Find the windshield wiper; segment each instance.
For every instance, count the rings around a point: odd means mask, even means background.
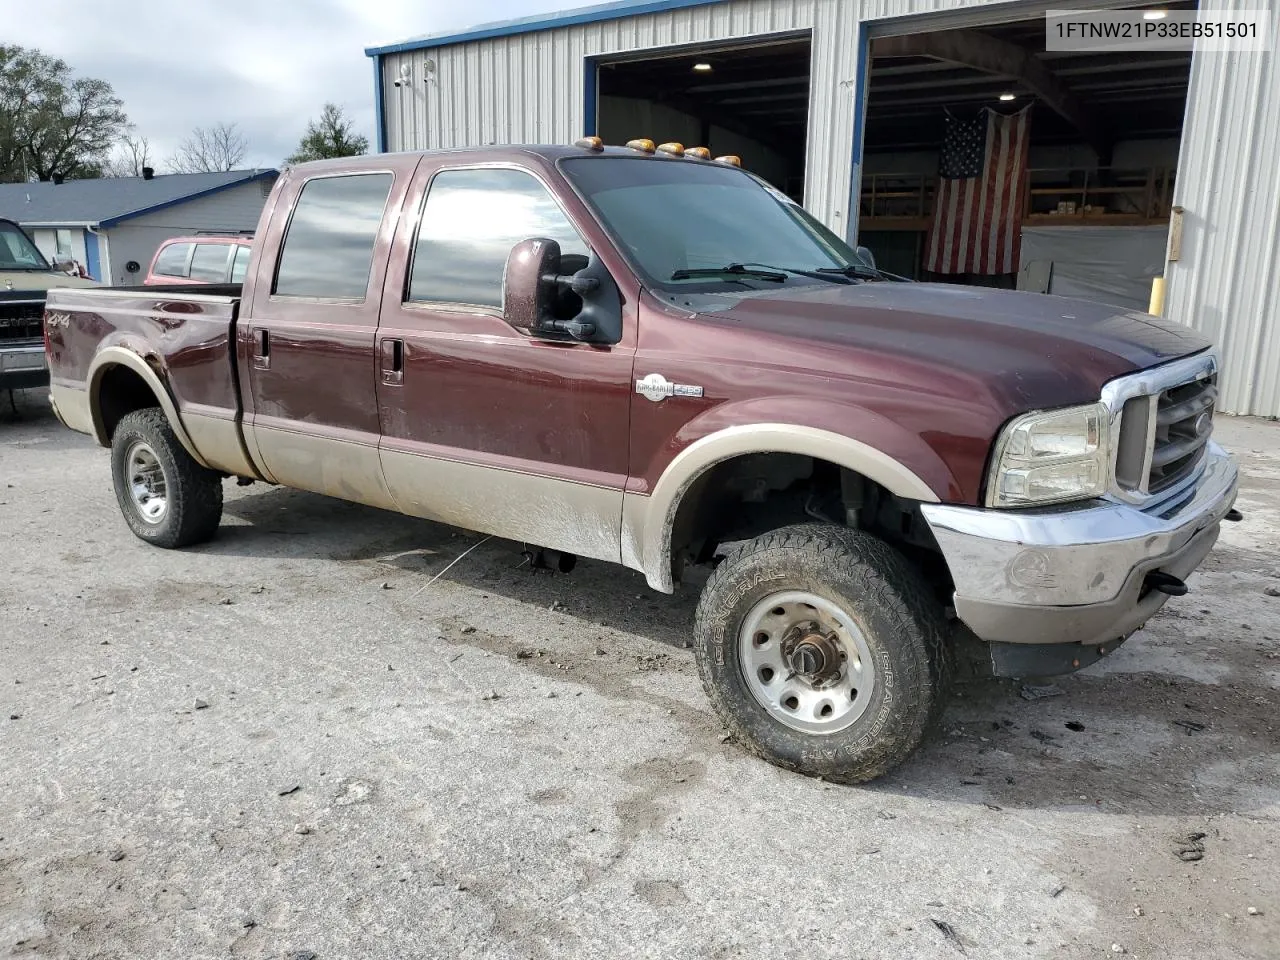
[[[913,282],[908,278],[887,272],[877,267],[873,267],[863,264],[850,264],[843,267],[825,267],[817,268],[817,272],[833,275],[842,275],[853,280],[884,279],[902,282]]]
[[[747,265],[739,263],[732,263],[723,267],[715,268],[678,269],[672,273],[669,279],[676,280],[719,277],[724,275],[739,276],[745,276],[756,279],[774,282],[785,282],[787,274],[773,268],[749,269]]]

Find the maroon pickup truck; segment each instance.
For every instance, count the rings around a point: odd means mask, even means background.
[[[733,163],[668,148],[604,148],[589,139],[567,147],[518,147],[372,156],[296,166],[280,177],[264,209],[243,286],[53,290],[46,317],[53,400],[62,422],[109,447],[118,504],[135,535],[160,547],[185,547],[215,535],[226,477],[281,484],[633,568],[668,594],[695,565],[710,569],[692,630],[697,660],[709,699],[741,745],[786,768],[853,783],[885,773],[915,749],[941,708],[957,637],[985,641],[992,671],[1006,677],[1062,673],[1097,661],[1142,625],[1202,562],[1233,510],[1238,470],[1211,438],[1218,364],[1209,342],[1179,324],[1082,301],[956,286],[882,282],[862,257],[797,205]]]

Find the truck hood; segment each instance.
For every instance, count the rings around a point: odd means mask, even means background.
[[[14,299],[16,294],[28,292],[42,294],[55,287],[89,287],[98,285],[95,281],[77,277],[72,277],[57,271],[0,270],[0,298]]]
[[[671,299],[709,319],[720,318],[740,327],[823,344],[830,353],[833,373],[841,369],[857,374],[868,367],[884,371],[886,361],[900,360],[917,369],[937,367],[980,383],[1010,410],[1063,405],[1096,399],[1103,384],[1115,377],[1201,351],[1212,344],[1188,327],[1152,316],[1093,302],[1045,295],[945,284],[875,282],[852,285],[792,285],[747,293],[678,295]]]

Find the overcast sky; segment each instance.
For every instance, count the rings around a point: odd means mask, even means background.
[[[250,144],[245,166],[276,166],[295,148],[308,119],[317,115],[326,100],[340,104],[374,146],[373,74],[363,48],[481,23],[581,5],[584,0],[466,0],[225,0],[14,0],[24,14],[3,16],[3,42],[38,48],[63,59],[78,73],[110,81],[140,135],[148,137],[159,168],[192,128],[222,122],[236,122]]]

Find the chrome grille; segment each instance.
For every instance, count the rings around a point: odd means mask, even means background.
[[[1202,459],[1213,428],[1213,414],[1218,394],[1217,378],[1215,374],[1209,377],[1181,384],[1162,391],[1157,398],[1154,437],[1147,487],[1148,493],[1157,493],[1173,485],[1193,472]]]
[[[41,301],[0,301],[0,343],[10,345],[25,341],[38,341],[42,339],[42,318],[45,304]]]
[[[1210,439],[1214,409],[1218,395],[1218,360],[1214,351],[1207,351],[1120,377],[1103,385],[1102,401],[1110,412],[1114,456],[1112,497],[1144,508],[1160,506],[1194,479],[1204,459]]]

